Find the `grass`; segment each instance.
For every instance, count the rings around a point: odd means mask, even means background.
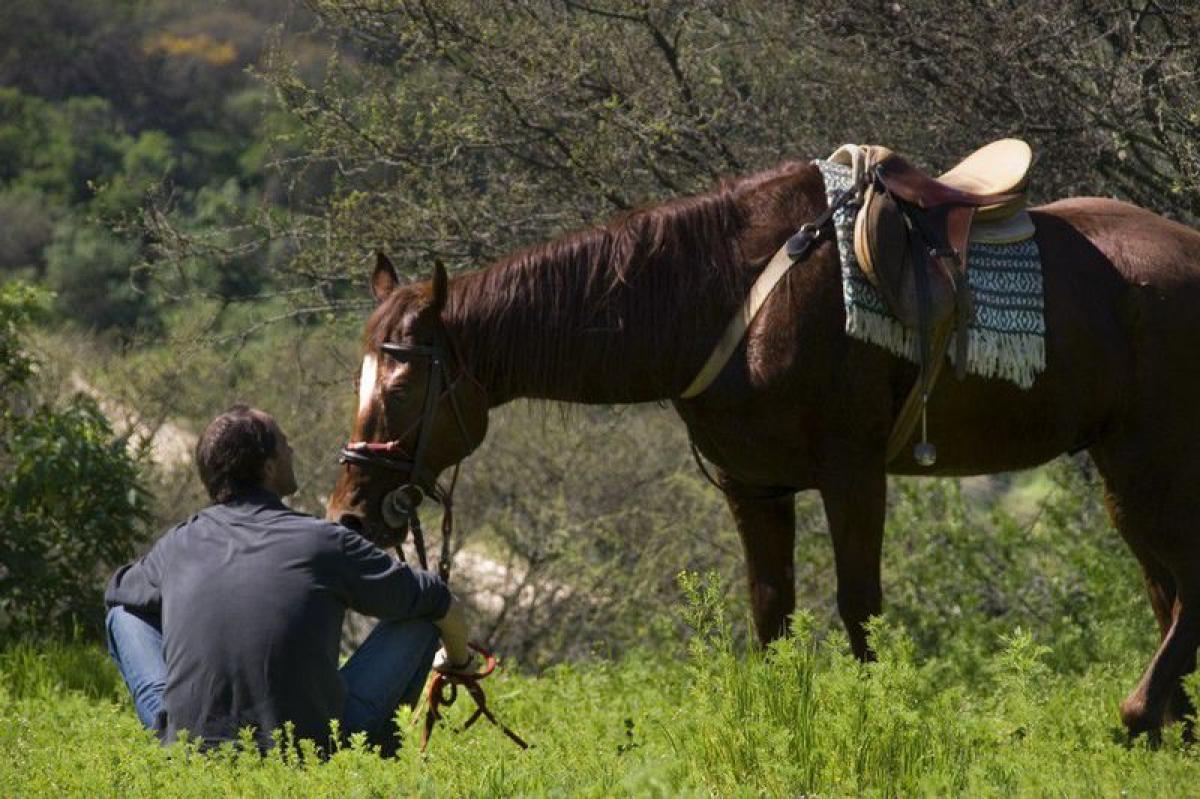
[[[0,652],[0,795],[7,796],[682,796],[1130,796],[1195,794],[1200,783],[1200,760],[1175,727],[1152,749],[1143,739],[1129,745],[1117,722],[1116,703],[1136,677],[1138,658],[1094,665],[1068,674],[1054,671],[1052,650],[1021,630],[1006,636],[982,673],[939,658],[918,658],[908,635],[879,621],[872,633],[880,660],[864,667],[848,657],[840,640],[815,643],[807,616],[798,616],[795,634],[764,652],[737,650],[714,583],[690,576],[685,617],[695,632],[682,659],[662,660],[642,652],[619,660],[560,666],[538,677],[503,672],[487,687],[495,711],[535,745],[524,753],[487,724],[455,733],[469,711],[465,700],[449,711],[449,724],[437,730],[426,758],[415,747],[416,728],[397,758],[384,761],[356,741],[323,764],[284,746],[265,758],[228,749],[203,757],[187,746],[161,747],[139,727],[118,677],[101,649],[85,644],[18,644]]]

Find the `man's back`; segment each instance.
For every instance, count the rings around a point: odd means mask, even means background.
[[[153,616],[160,612],[167,669],[164,738],[172,741],[182,728],[209,741],[234,739],[241,727],[254,726],[261,745],[270,745],[270,731],[291,720],[298,736],[326,741],[330,719],[342,717],[343,688],[337,672],[338,644],[346,606],[383,619],[441,618],[449,605],[450,593],[435,576],[405,568],[361,537],[337,525],[289,510],[271,492],[254,490],[227,503],[211,506],[166,534],[145,557],[117,572],[110,582],[105,601]]]

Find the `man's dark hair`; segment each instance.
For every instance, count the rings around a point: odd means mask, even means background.
[[[228,502],[238,494],[261,485],[265,462],[277,452],[277,437],[269,417],[264,413],[243,404],[236,404],[218,416],[206,427],[197,444],[196,459],[201,479],[211,499],[218,503]]]

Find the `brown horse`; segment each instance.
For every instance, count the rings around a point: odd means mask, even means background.
[[[1194,668],[1200,633],[1200,367],[1200,233],[1141,209],[1104,198],[1063,200],[1031,211],[1044,268],[1046,368],[1028,391],[998,379],[943,377],[928,406],[938,465],[924,470],[907,453],[885,464],[885,446],[894,420],[918,374],[915,364],[846,335],[838,257],[831,230],[775,290],[718,379],[696,399],[679,400],[763,266],[801,223],[815,218],[827,207],[823,179],[811,162],[788,162],[764,173],[727,182],[710,193],[637,211],[450,279],[438,265],[430,282],[400,286],[391,264],[380,255],[371,280],[378,306],[368,321],[354,441],[392,442],[348,463],[330,500],[328,513],[380,538],[388,533],[379,506],[387,493],[410,478],[429,489],[437,473],[465,457],[485,436],[488,409],[522,396],[577,403],[629,403],[671,399],[699,448],[715,467],[744,546],[756,632],[763,643],[781,634],[794,607],[794,492],[817,488],[824,504],[836,556],[837,605],[857,657],[871,657],[862,623],[881,611],[880,560],[887,473],[958,476],[1030,468],[1064,453],[1088,449],[1105,481],[1112,520],[1142,565],[1163,640],[1139,683],[1120,708],[1130,732],[1153,730],[1189,710],[1179,679]],[[410,461],[379,462],[418,449],[423,471],[412,476]]]

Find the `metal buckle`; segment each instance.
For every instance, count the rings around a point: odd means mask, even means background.
[[[381,503],[381,514],[385,523],[394,529],[403,529],[409,525],[426,494],[420,487],[412,483],[406,483],[385,494]]]

